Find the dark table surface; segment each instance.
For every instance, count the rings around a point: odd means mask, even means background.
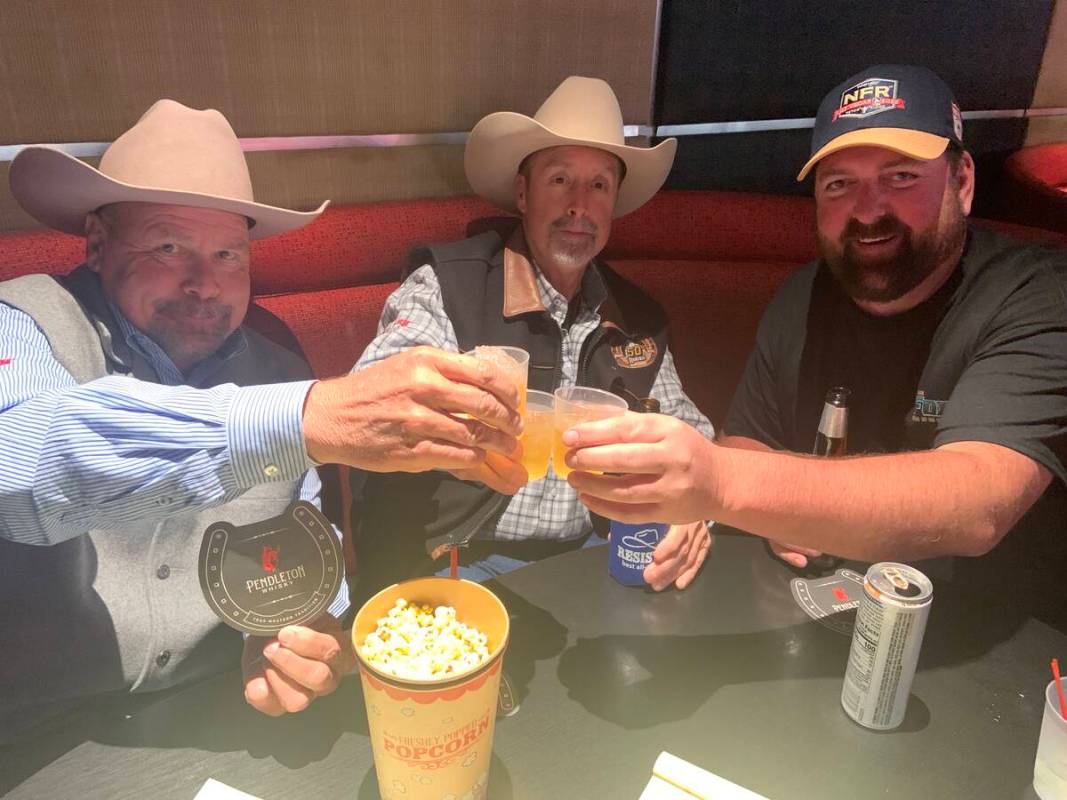
[[[867,797],[1028,799],[1049,659],[1067,654],[1067,637],[1035,620],[1017,617],[991,598],[966,597],[951,582],[935,583],[933,607],[905,721],[892,733],[867,731],[848,719],[838,703],[850,639],[809,619],[791,598],[789,570],[768,557],[759,541],[743,536],[719,535],[707,566],[688,591],[656,594],[617,585],[607,574],[605,548],[591,548],[541,562],[491,583],[512,614],[512,637],[505,664],[522,702],[516,715],[497,721],[489,794],[491,798],[636,798],[649,778],[656,755],[664,749],[775,800]],[[263,798],[378,798],[359,681],[355,676],[303,713],[280,719],[263,717],[245,706],[236,671],[181,690],[85,709],[0,751],[0,792],[11,798],[192,798],[209,776]]]

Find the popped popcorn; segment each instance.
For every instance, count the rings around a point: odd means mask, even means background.
[[[381,671],[402,679],[419,680],[447,679],[451,675],[465,672],[482,664],[489,656],[487,636],[475,628],[457,621],[455,609],[448,606],[433,607],[399,598],[386,616],[378,620],[376,629],[366,636],[359,653],[365,661]]]

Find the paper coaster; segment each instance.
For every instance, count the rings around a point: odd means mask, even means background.
[[[859,604],[863,590],[864,576],[849,569],[838,569],[833,575],[815,578],[794,578],[789,584],[794,598],[804,611],[821,624],[830,629],[847,636],[852,636],[856,609]]]
[[[237,526],[223,522],[212,525],[205,531],[199,558],[199,577],[204,596],[212,610],[228,625],[243,632],[256,635],[275,635],[282,627],[307,623],[325,611],[338,593],[344,572],[338,540],[328,520],[310,503],[299,501],[292,504],[281,516],[251,525]]]

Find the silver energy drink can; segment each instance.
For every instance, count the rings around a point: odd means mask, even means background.
[[[903,564],[883,562],[872,565],[866,575],[863,595],[857,614],[841,699],[844,710],[856,722],[871,729],[886,730],[896,728],[903,720],[932,600],[932,583],[922,572]]]

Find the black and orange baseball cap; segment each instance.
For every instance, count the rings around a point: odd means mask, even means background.
[[[924,67],[901,65],[876,65],[852,76],[831,91],[821,103],[816,116],[810,157],[796,178],[802,181],[819,160],[842,149],[863,145],[883,147],[915,159],[928,160],[939,157],[951,142],[962,146],[962,122],[959,108],[950,89],[938,75]]]

